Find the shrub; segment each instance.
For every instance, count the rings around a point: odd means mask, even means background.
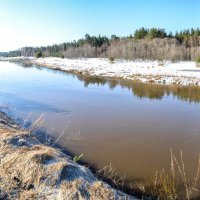
[[[64,55],[62,54],[60,57],[64,59]]]
[[[41,50],[40,50],[36,52],[35,55],[36,58],[41,58],[43,55]]]
[[[164,61],[162,59],[158,59],[158,66],[164,66]]]
[[[114,57],[109,57],[109,61],[111,62],[114,62]]]
[[[172,63],[176,63],[176,59],[174,58],[172,58],[171,61]]]
[[[200,64],[200,57],[197,57],[195,61],[196,61],[197,64]]]
[[[196,67],[200,67],[200,57],[198,57],[195,59],[196,63]]]

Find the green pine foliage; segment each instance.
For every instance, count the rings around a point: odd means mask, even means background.
[[[38,50],[35,54],[36,59],[37,58],[41,58],[43,55],[41,50]]]
[[[143,27],[141,28],[136,30],[134,34],[134,38],[137,39],[144,39],[147,35],[149,30]]]

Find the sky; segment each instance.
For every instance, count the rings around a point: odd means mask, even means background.
[[[192,28],[200,27],[200,0],[0,0],[0,51],[6,51],[15,50],[25,46],[42,46],[49,45],[76,40],[83,37],[87,33],[91,35],[104,35],[109,36],[113,34],[120,36],[124,36],[133,34],[135,30],[141,27],[149,28],[154,27],[164,28],[168,31],[174,32],[188,28]]]

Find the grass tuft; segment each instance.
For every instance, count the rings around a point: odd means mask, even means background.
[[[77,163],[78,162],[79,162],[84,155],[85,154],[81,154],[78,156],[74,156],[73,161]]]
[[[197,185],[199,180],[200,166],[200,156],[199,156],[197,168],[196,173],[193,179],[189,179],[186,173],[185,164],[184,165],[183,154],[181,150],[180,153],[180,159],[178,160],[170,148],[171,159],[170,164],[170,172],[166,172],[164,169],[160,171],[156,171],[155,176],[149,181],[146,180],[144,184],[136,184],[139,189],[144,195],[145,196],[150,196],[154,199],[167,200],[190,200],[196,198],[197,195],[199,195],[199,191]]]

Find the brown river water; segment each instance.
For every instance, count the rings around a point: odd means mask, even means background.
[[[198,155],[200,151],[200,87],[194,87],[166,86],[118,80],[110,80],[67,73],[34,66],[28,66],[17,63],[0,62],[0,105],[3,110],[17,119],[25,119],[30,115],[30,119],[34,119],[42,114],[45,120],[44,127],[50,135],[57,139],[56,142],[71,151],[74,155],[84,154],[83,159],[88,162],[96,164],[99,169],[111,163],[118,173],[125,174],[126,180],[137,181],[141,181],[154,175],[156,170],[169,169],[170,165],[170,147],[178,157],[182,149],[187,174],[192,177],[198,164]]]

